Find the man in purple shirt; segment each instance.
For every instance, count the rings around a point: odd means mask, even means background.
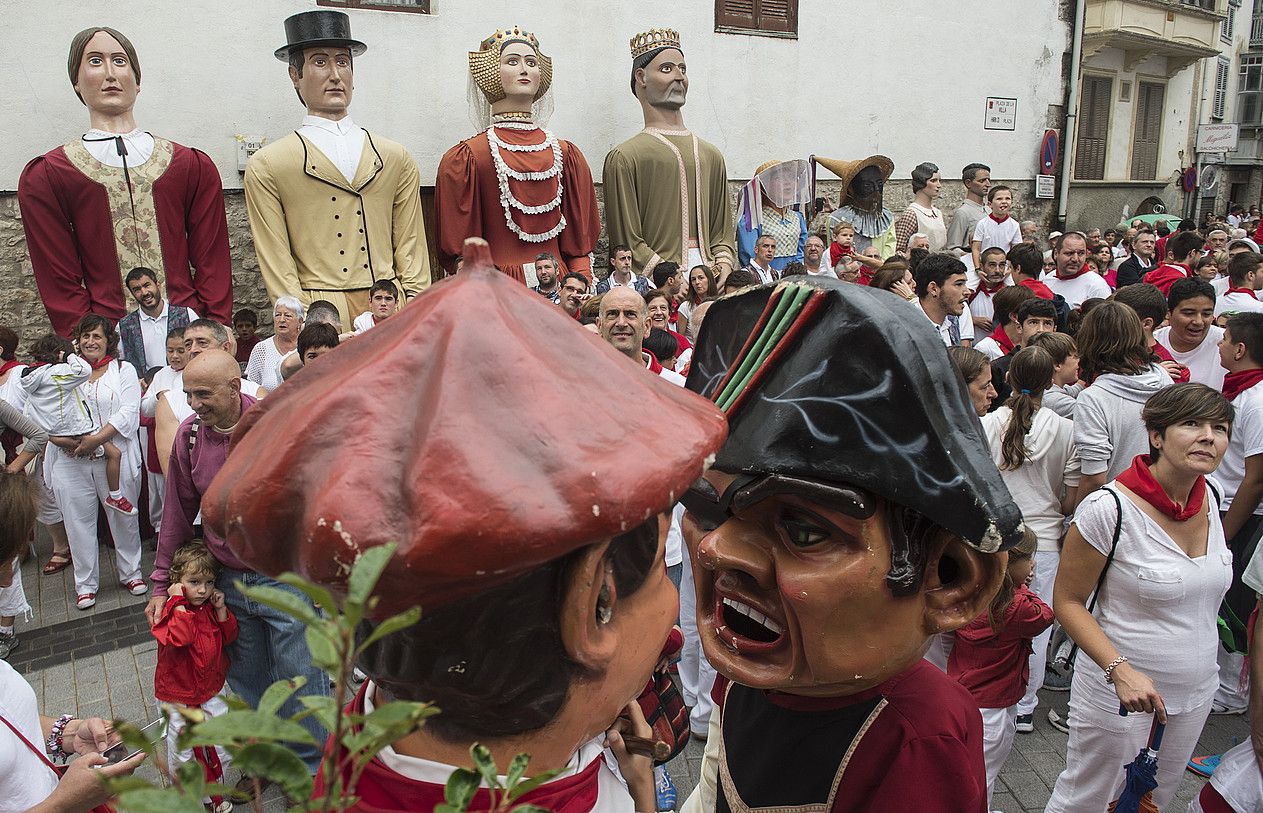
[[[302,623],[288,615],[247,600],[234,584],[239,581],[249,586],[264,585],[289,592],[306,602],[301,592],[246,568],[217,533],[200,525],[201,498],[226,461],[233,429],[257,399],[240,392],[240,366],[232,355],[220,349],[208,349],[191,359],[183,373],[183,387],[194,415],[184,420],[176,431],[167,472],[165,505],[152,578],[154,593],[146,609],[151,625],[167,599],[168,571],[175,550],[199,535],[222,566],[217,585],[238,621],[239,635],[230,650],[229,687],[254,707],[272,682],[302,674],[308,681],[300,694],[315,695],[328,693],[329,679],[312,664]],[[303,746],[300,753],[313,773],[319,765],[320,752],[317,746]],[[304,721],[318,743],[323,743],[327,735],[312,716]],[[295,698],[280,713],[290,716],[303,708]]]

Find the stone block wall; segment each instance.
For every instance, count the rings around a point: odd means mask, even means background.
[[[33,279],[15,193],[0,193],[0,323],[16,330],[21,338],[20,355],[33,340],[51,329]],[[266,332],[271,324],[271,305],[260,276],[247,221],[244,197],[240,190],[225,190],[225,197],[233,270],[234,308],[251,307],[259,314],[261,330]],[[1055,201],[1035,200],[1033,181],[1005,181],[1015,192],[1015,213],[1018,218],[1036,220],[1044,231],[1055,210]],[[897,216],[912,198],[910,180],[891,181],[886,188],[886,204]],[[957,179],[948,177],[938,204],[949,216],[963,199],[964,189]],[[839,181],[821,178],[816,194],[837,201]],[[608,241],[603,234],[596,251],[598,265],[607,263]],[[728,187],[734,209],[742,182],[733,180]],[[597,186],[598,199],[603,201],[602,188]],[[432,197],[432,190],[425,190],[424,195]]]

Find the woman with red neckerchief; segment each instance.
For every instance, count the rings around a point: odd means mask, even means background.
[[[113,322],[95,313],[83,317],[74,331],[80,356],[94,368],[90,378],[77,389],[81,399],[94,416],[99,416],[100,431],[82,437],[74,449],[64,449],[49,443],[43,473],[62,511],[72,554],[75,580],[76,607],[83,611],[95,605],[99,584],[97,527],[98,505],[109,497],[104,459],[92,457],[98,448],[109,440],[121,451],[120,490],[125,499],[135,505],[139,499],[142,454],[137,435],[140,413],[140,387],[134,367],[116,360],[119,337]],[[141,577],[141,545],[137,515],[107,510],[107,518],[115,546],[115,569],[121,586],[133,595],[142,595],[149,589]]]
[[[1099,811],[1106,800],[1116,798],[1123,782],[1123,767],[1147,741],[1154,713],[1166,726],[1153,801],[1159,809],[1171,802],[1208,715],[1218,686],[1217,611],[1232,579],[1232,555],[1226,545],[1216,495],[1205,480],[1218,467],[1228,446],[1235,409],[1223,395],[1199,383],[1174,385],[1151,396],[1142,413],[1151,453],[1137,456],[1129,469],[1081,502],[1064,544],[1054,592],[1054,607],[1058,620],[1082,650],[1071,686],[1067,766],[1056,782],[1046,813]],[[1088,597],[1100,586],[1095,615],[1087,609]]]

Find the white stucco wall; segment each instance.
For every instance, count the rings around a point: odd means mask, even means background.
[[[640,108],[629,91],[629,38],[641,29],[670,26],[681,31],[691,78],[686,123],[725,152],[730,176],[745,178],[764,160],[819,155],[849,159],[880,151],[894,158],[898,178],[922,160],[935,161],[950,179],[969,161],[987,161],[998,179],[1030,179],[1036,172],[1038,144],[1048,123],[1048,106],[1063,103],[1060,72],[1068,31],[1057,19],[1057,0],[915,2],[894,6],[884,0],[849,0],[844,10],[831,0],[801,0],[798,40],[716,34],[710,0],[534,0],[530,5],[502,0],[432,0],[432,15],[352,10],[353,34],[370,48],[356,63],[353,117],[359,124],[406,144],[420,163],[424,183],[431,182],[443,151],[474,131],[466,111],[466,53],[496,29],[517,23],[536,32],[554,63],[555,112],[549,128],[581,146],[598,179],[605,153],[641,127]],[[283,44],[283,17],[316,7],[312,0],[225,0],[215,3],[157,2],[153,0],[0,0],[9,47],[0,52],[0,74],[12,80],[0,98],[0,119],[8,124],[0,153],[0,190],[13,190],[25,162],[87,129],[87,114],[70,89],[65,64],[69,39],[83,27],[106,24],[125,32],[137,47],[144,76],[136,113],[140,127],[207,151],[219,165],[226,187],[240,187],[234,134],[278,138],[298,124],[303,111],[273,50]],[[988,96],[1018,97],[1016,132],[984,131],[984,100]],[[1167,100],[1182,98],[1173,86]]]

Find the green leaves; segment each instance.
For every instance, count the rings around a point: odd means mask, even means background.
[[[237,587],[246,597],[289,615],[309,626],[317,625],[321,620],[315,610],[302,598],[290,592],[273,587],[263,585],[248,587],[237,581]]]
[[[386,636],[398,631],[414,625],[420,620],[421,612],[420,607],[414,607],[404,612],[391,617],[379,623],[373,631],[360,646],[361,651]]]
[[[172,790],[150,786],[145,788],[130,790],[119,794],[117,807],[130,813],[205,813],[205,809],[200,801],[200,797],[186,796]]]
[[[458,769],[450,775],[445,787],[444,794],[447,803],[436,807],[436,813],[465,813],[481,784],[481,778],[479,773],[466,769]]]
[[[290,720],[256,711],[238,711],[211,718],[200,724],[192,727],[189,746],[243,744],[259,741],[284,742],[307,744],[317,744],[311,734],[299,724]]]
[[[233,756],[233,764],[244,774],[268,779],[280,785],[289,798],[299,800],[306,800],[312,795],[313,781],[305,763],[291,750],[276,744],[260,743],[246,746],[237,750]]]
[[[297,676],[289,680],[277,681],[268,688],[260,699],[258,709],[261,714],[274,715],[279,711],[281,707],[295,692],[306,684],[306,677]]]

